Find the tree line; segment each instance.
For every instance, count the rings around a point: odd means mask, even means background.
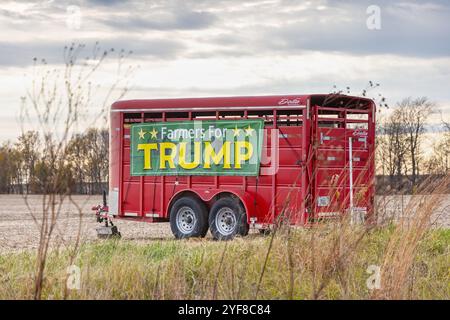
[[[377,126],[377,147],[376,156],[378,180],[377,186],[379,190],[392,191],[413,191],[422,183],[431,177],[442,177],[450,174],[450,124],[443,120],[436,127],[441,131],[435,134],[438,138],[433,144],[426,140],[431,138],[425,135],[432,132],[429,128],[430,124],[430,117],[439,113],[435,104],[425,97],[418,98],[406,98],[399,102],[389,115],[378,119]],[[428,146],[424,146],[427,142]]]
[[[28,131],[19,136],[15,143],[5,142],[0,147],[0,193],[17,193],[21,194],[46,193],[56,190],[61,193],[84,194],[97,194],[107,187],[108,177],[109,134],[107,129],[90,128],[85,133],[73,135],[62,152],[63,161],[55,161],[56,157],[60,157],[55,150],[57,146],[50,136],[41,136],[37,131]],[[58,186],[53,186],[51,181],[57,181]]]
[[[107,189],[108,172],[109,134],[107,129],[90,128],[81,134],[73,134],[63,151],[64,161],[55,161],[55,146],[50,135],[42,137],[37,131],[29,131],[22,134],[15,143],[6,142],[0,147],[0,193],[17,193],[24,194],[49,192],[46,188],[56,189],[63,193],[84,194],[98,194]],[[407,98],[398,103],[388,116],[379,116],[377,123],[377,149],[376,153],[377,169],[377,190],[382,191],[411,191],[430,176],[444,176],[450,174],[450,123],[442,121],[443,132],[437,135],[439,137],[430,149],[425,146],[427,127],[431,116],[437,112],[435,104],[426,98]],[[58,186],[52,186],[48,181],[58,181]]]

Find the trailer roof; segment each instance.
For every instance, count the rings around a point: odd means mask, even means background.
[[[145,99],[116,101],[111,107],[112,111],[137,111],[158,109],[158,111],[164,110],[168,111],[173,110],[177,111],[182,110],[219,110],[223,108],[228,110],[233,107],[241,109],[246,109],[246,107],[279,108],[305,107],[309,97],[311,105],[326,105],[332,107],[337,107],[344,106],[347,108],[367,108],[371,106],[373,101],[369,99],[361,97],[332,94],[310,94],[308,95],[283,95],[259,96],[212,97],[192,98],[160,99]]]

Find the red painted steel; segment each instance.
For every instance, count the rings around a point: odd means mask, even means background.
[[[247,213],[248,222],[260,227],[273,223],[280,214],[286,215],[293,224],[304,224],[314,219],[344,214],[349,209],[349,137],[352,137],[353,155],[353,189],[354,206],[370,215],[373,209],[374,190],[375,104],[370,99],[340,95],[290,95],[278,96],[166,99],[118,101],[111,108],[110,172],[109,211],[117,217],[152,222],[167,221],[171,203],[179,196],[186,193],[198,196],[210,206],[218,195],[229,193],[241,199]],[[267,153],[272,159],[262,162],[260,175],[256,177],[216,176],[156,176],[130,177],[130,124],[141,122],[220,119],[243,119],[256,117],[265,119],[265,129],[263,154]],[[267,172],[277,162],[279,167],[275,174]],[[278,161],[274,158],[278,149]]]

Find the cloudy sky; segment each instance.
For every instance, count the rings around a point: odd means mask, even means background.
[[[132,89],[126,98],[146,98],[235,95],[329,93],[335,84],[338,88],[351,87],[352,93],[359,94],[371,80],[381,85],[373,94],[382,93],[392,105],[405,96],[426,96],[435,101],[443,111],[443,117],[450,119],[450,1],[442,0],[417,1],[411,0],[396,1],[380,0],[363,1],[335,0],[302,1],[290,0],[188,0],[184,1],[69,0],[15,1],[1,0],[0,5],[0,140],[13,139],[20,133],[18,118],[21,97],[25,94],[34,57],[43,58],[50,64],[58,65],[62,63],[63,47],[71,42],[93,44],[97,41],[106,48],[133,50],[129,62],[140,67],[134,74]],[[98,81],[107,83],[111,77],[106,70]]]

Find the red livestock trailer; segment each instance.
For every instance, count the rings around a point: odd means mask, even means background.
[[[109,194],[108,206],[99,206],[97,214],[99,221],[110,222],[112,217],[123,219],[150,222],[170,222],[172,231],[177,238],[205,236],[209,228],[215,239],[230,239],[237,235],[246,235],[250,227],[264,230],[281,221],[302,225],[321,219],[339,217],[348,213],[355,217],[366,219],[372,215],[374,198],[375,103],[370,99],[334,94],[302,95],[136,100],[115,102],[111,108]]]

